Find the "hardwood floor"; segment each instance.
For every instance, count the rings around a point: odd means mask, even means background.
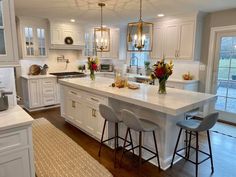
[[[139,172],[134,164],[137,160],[133,159],[131,155],[127,154],[124,158],[122,168],[114,168],[113,161],[113,151],[107,147],[104,147],[100,159],[98,156],[99,142],[86,135],[86,134],[69,124],[65,122],[63,118],[60,115],[60,111],[58,107],[54,109],[48,110],[30,113],[30,114],[34,119],[43,117],[50,121],[51,123],[70,137],[82,147],[93,157],[97,160],[103,165],[116,177],[194,177],[195,173],[195,166],[189,162],[186,162],[183,160],[174,165],[172,169],[169,169],[165,171],[159,171],[157,167],[149,163],[144,164]],[[211,174],[210,162],[209,160],[203,163],[199,166],[199,177],[236,177],[236,139],[223,135],[217,133],[211,132],[211,136],[213,155],[215,168],[215,172]],[[200,148],[201,148],[208,152],[208,148],[207,139],[205,134],[201,134],[200,139]],[[118,157],[120,157],[120,153]]]

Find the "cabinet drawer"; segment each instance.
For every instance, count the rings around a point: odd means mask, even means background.
[[[53,97],[44,97],[43,99],[43,103],[45,106],[52,105],[56,103],[55,97],[51,96]]]
[[[27,139],[27,130],[19,130],[21,131],[12,132],[0,135],[0,152],[5,151],[7,151],[13,149],[18,148],[20,147],[28,144]]]
[[[68,89],[67,93],[68,97],[75,99],[75,100],[83,98],[82,97],[83,93],[80,92],[76,90],[72,89]]]
[[[86,101],[96,107],[98,107],[99,104],[103,104],[107,105],[108,103],[108,99],[104,97],[101,97],[97,95],[87,94],[85,98],[86,98]]]
[[[43,95],[54,95],[55,91],[54,92],[54,87],[46,87],[44,88],[43,89]]]
[[[54,85],[56,82],[56,80],[54,79],[42,79],[42,84],[45,85]]]

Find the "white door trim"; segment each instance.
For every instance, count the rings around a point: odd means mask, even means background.
[[[211,93],[212,89],[213,74],[214,64],[215,49],[216,47],[217,34],[220,32],[229,32],[235,30],[236,30],[236,25],[234,25],[230,26],[214,27],[211,28],[209,44],[208,57],[207,71],[206,76],[206,81],[205,92],[207,93]]]

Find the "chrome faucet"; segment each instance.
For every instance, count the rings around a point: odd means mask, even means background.
[[[137,73],[135,74],[139,74],[139,69],[138,62],[139,58],[136,56],[132,57],[131,56],[130,63],[130,69],[132,65],[133,66],[135,66],[131,64],[132,60],[132,59],[136,59],[137,63],[136,68],[137,66],[136,71]]]

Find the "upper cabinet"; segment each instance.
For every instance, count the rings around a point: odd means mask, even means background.
[[[15,16],[14,11],[14,1],[12,0],[1,0],[0,3],[0,65],[6,65],[17,64],[18,62],[17,39],[16,32]]]
[[[17,20],[18,37],[19,41],[20,53],[20,57],[23,58],[36,58],[47,57],[48,51],[48,21],[44,19],[37,19],[25,17],[18,17]]]
[[[93,56],[97,55],[99,58],[104,59],[117,59],[119,58],[119,54],[120,36],[120,29],[118,28],[110,28],[110,50],[107,52],[96,52],[95,45],[94,36],[94,32],[93,28],[90,28],[86,30],[85,35],[85,44],[84,55],[85,57],[89,56]]]
[[[50,20],[50,48],[61,49],[75,49],[81,50],[83,49],[85,44],[84,29],[82,26],[76,23],[64,23],[56,21]]]
[[[202,32],[201,25],[201,21],[197,19],[180,19],[182,20],[170,21],[164,21],[160,23],[155,24],[154,31],[154,45],[152,54],[152,58],[155,59],[160,59],[164,57],[168,59],[173,59],[196,60],[200,60],[200,50],[201,30]]]

